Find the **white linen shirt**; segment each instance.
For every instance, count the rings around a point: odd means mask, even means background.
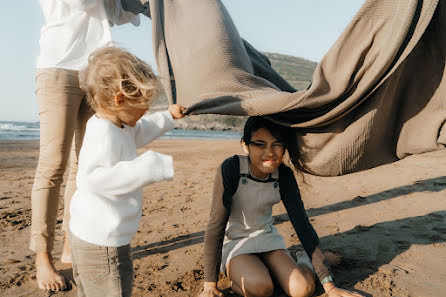
[[[121,6],[120,0],[39,0],[45,20],[45,25],[41,28],[40,42],[40,54],[37,60],[37,68],[60,68],[78,71],[86,66],[89,54],[96,49],[111,44],[112,39],[110,27],[114,24],[122,24],[128,22],[132,22],[135,26],[139,25],[139,16],[123,10]]]
[[[138,156],[137,148],[141,147],[162,135],[166,131],[173,128],[173,120],[171,115],[167,110],[150,115],[146,115],[138,121],[135,127],[124,126],[124,128],[119,128],[110,121],[93,116],[88,121],[85,135],[79,158],[79,163],[76,183],[78,188],[72,198],[70,210],[70,230],[74,235],[82,240],[96,245],[117,247],[129,244],[138,227],[142,211],[142,192],[141,188],[151,183],[173,178],[174,172],[171,156],[161,154],[150,150]]]

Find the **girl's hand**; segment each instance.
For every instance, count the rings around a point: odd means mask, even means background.
[[[327,295],[330,297],[364,297],[364,296],[356,292],[354,292],[342,289],[337,287],[334,287],[327,291]]]
[[[171,104],[168,109],[174,119],[179,119],[184,117],[185,115],[182,113],[186,110],[185,108],[181,106],[176,104]]]
[[[205,282],[203,292],[198,296],[201,297],[223,297],[224,295],[218,289],[215,282]]]

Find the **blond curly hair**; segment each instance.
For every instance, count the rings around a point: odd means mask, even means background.
[[[134,55],[120,48],[110,46],[96,50],[89,55],[88,66],[79,72],[79,80],[80,86],[86,93],[87,97],[87,101],[95,111],[99,111],[113,112],[118,109],[115,105],[114,100],[115,96],[120,92],[128,99],[128,104],[133,107],[138,108],[147,108],[153,99],[159,96],[162,91],[162,87],[158,79],[149,65]]]

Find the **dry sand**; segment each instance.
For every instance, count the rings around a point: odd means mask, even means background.
[[[324,178],[305,175],[306,184],[301,184],[301,192],[310,218],[321,239],[324,249],[330,253],[337,284],[345,288],[358,290],[366,296],[403,296],[442,297],[446,295],[446,150],[408,157],[398,162],[362,172],[339,177]],[[204,232],[208,214],[213,180],[217,166],[227,157],[242,152],[238,141],[159,140],[147,147],[160,152],[173,155],[176,175],[174,180],[154,184],[144,188],[144,208],[139,230],[132,243],[135,269],[134,276],[134,296],[196,296],[202,288],[202,253]],[[34,141],[24,142],[0,142],[0,296],[76,296],[76,289],[71,278],[72,289],[66,292],[50,293],[38,290],[35,284],[34,254],[28,249],[30,229],[30,195],[38,154],[38,143]],[[301,248],[281,204],[274,209],[276,224],[292,252]],[[59,260],[62,244],[61,221],[58,221],[54,256]],[[219,284],[227,296],[232,296],[227,279],[222,278]],[[57,266],[70,279],[70,267],[57,262]],[[61,198],[60,219],[63,207]],[[320,290],[317,296],[325,296]]]

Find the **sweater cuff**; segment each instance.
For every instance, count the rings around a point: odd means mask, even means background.
[[[174,128],[174,120],[172,115],[169,110],[166,110],[161,112],[163,115],[169,119],[170,129]]]
[[[160,154],[161,162],[162,160],[163,174],[163,180],[167,179],[171,179],[174,177],[174,173],[173,160],[172,156],[168,155]]]

